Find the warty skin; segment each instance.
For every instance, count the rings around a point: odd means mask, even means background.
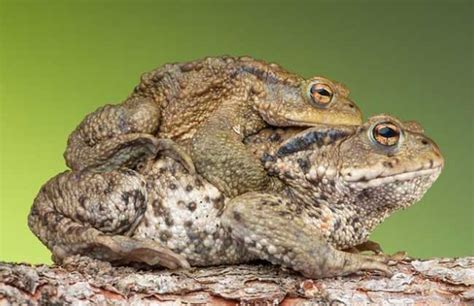
[[[51,251],[58,262],[69,255],[80,254],[105,260],[121,262],[139,261],[151,265],[162,265],[170,268],[240,263],[256,259],[262,259],[293,269],[313,278],[343,275],[362,270],[379,270],[389,274],[385,256],[354,254],[342,250],[366,243],[373,228],[395,211],[408,207],[419,200],[437,178],[443,168],[444,160],[436,144],[424,134],[420,126],[412,122],[404,123],[385,114],[371,118],[362,126],[316,127],[305,130],[266,130],[246,140],[247,147],[262,160],[266,171],[280,183],[273,190],[265,192],[249,192],[233,198],[224,196],[222,192],[198,175],[187,172],[181,164],[169,158],[150,159],[135,170],[121,168],[103,173],[87,170],[62,173],[45,184],[35,200],[29,218],[29,227]]]
[[[232,57],[224,56],[207,58],[190,62],[167,64],[143,75],[140,82],[127,100],[117,105],[107,105],[88,115],[69,137],[67,149],[64,155],[68,166],[73,170],[80,170],[89,167],[101,168],[107,170],[123,164],[129,158],[128,162],[134,162],[137,158],[127,150],[133,145],[135,154],[139,156],[160,154],[170,156],[183,163],[189,171],[196,171],[228,196],[233,196],[253,190],[266,190],[272,182],[258,160],[246,148],[242,141],[246,137],[268,126],[310,126],[318,124],[347,124],[358,125],[362,123],[361,111],[349,97],[349,91],[343,84],[321,77],[303,78],[287,71],[278,65],[246,57]],[[172,144],[169,140],[188,147],[190,156],[177,146]],[[243,164],[248,171],[237,175]]]

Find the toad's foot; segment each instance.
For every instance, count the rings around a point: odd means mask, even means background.
[[[369,251],[373,252],[376,255],[372,256],[377,259],[382,262],[389,263],[397,262],[405,260],[408,258],[406,251],[399,251],[393,254],[385,254],[382,250],[381,245],[376,242],[370,240],[350,248],[343,250],[346,252],[357,254],[362,252]]]
[[[122,149],[122,145],[126,144],[130,145],[135,140],[139,141],[146,135],[151,137],[157,133],[161,116],[160,107],[150,98],[130,98],[120,104],[116,105],[105,105],[87,116],[71,134],[68,139],[67,147],[64,155],[67,165],[73,170],[81,170],[92,165],[101,165],[117,152]],[[145,151],[147,151],[146,144],[151,141],[142,140]],[[135,144],[135,148],[140,148],[140,144]],[[137,154],[143,153],[138,150]]]
[[[100,172],[114,170],[122,166],[133,168],[144,159],[152,158],[159,154],[168,156],[182,163],[189,172],[194,173],[194,168],[191,158],[177,145],[169,139],[157,139],[153,136],[158,133],[161,114],[160,106],[152,99],[143,97],[132,97],[117,105],[107,105],[98,109],[87,116],[69,137],[67,147],[64,155],[67,165],[73,170],[93,169]]]
[[[94,172],[102,172],[111,171],[123,167],[134,169],[143,161],[160,156],[167,156],[181,163],[190,174],[194,174],[195,170],[193,161],[183,148],[170,139],[159,139],[147,134],[124,134],[111,139],[105,140],[94,148],[97,154],[91,154],[92,160],[87,161],[88,169]]]
[[[390,265],[394,265],[398,262],[409,259],[409,258],[406,251],[399,251],[393,254],[379,254],[373,255],[371,256],[378,257],[381,262],[384,262]]]
[[[298,206],[274,194],[253,192],[236,197],[230,202],[223,215],[223,224],[230,231],[233,238],[243,242],[249,252],[254,254],[260,258],[278,264],[289,267],[308,277],[315,278],[328,277],[344,275],[363,270],[378,270],[389,276],[393,274],[384,260],[376,255],[353,254],[336,250],[319,234],[319,230],[302,216],[301,212],[297,213]]]
[[[121,263],[138,262],[142,262],[152,266],[159,265],[170,269],[183,268],[189,268],[190,266],[186,259],[182,256],[173,252],[169,249],[152,240],[139,240],[124,236],[101,236],[97,239],[100,246],[104,247],[108,250],[110,258],[115,256],[117,259],[116,261]]]
[[[383,254],[383,251],[379,243],[369,240],[360,244],[347,249],[344,249],[344,251],[352,253],[358,253],[368,251],[372,252],[375,254]]]
[[[169,249],[160,245],[160,244],[151,240],[139,240],[124,236],[117,235],[115,236],[97,235],[86,243],[75,245],[70,245],[66,248],[58,245],[52,248],[54,262],[61,264],[68,258],[75,254],[86,254],[92,258],[123,264],[127,264],[133,262],[144,263],[151,266],[159,265],[170,269],[183,268],[189,268],[190,266],[186,259],[182,256],[173,252]]]

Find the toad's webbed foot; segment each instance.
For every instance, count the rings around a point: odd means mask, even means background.
[[[96,258],[100,258],[103,254],[107,254],[109,261],[125,264],[132,262],[140,262],[152,266],[159,265],[170,269],[183,268],[189,268],[190,266],[186,259],[182,256],[173,252],[168,248],[163,246],[159,243],[152,240],[140,240],[124,236],[117,235],[113,236],[107,236],[103,235],[97,237],[97,241],[94,242],[99,246]]]
[[[390,265],[394,265],[398,262],[403,261],[409,259],[409,257],[406,251],[398,251],[392,254],[387,254],[383,253],[374,255],[371,256],[377,257],[382,261]]]
[[[171,140],[167,139],[157,139],[154,135],[158,132],[161,113],[158,104],[150,98],[138,97],[133,97],[118,105],[107,105],[88,115],[72,133],[69,137],[66,151],[64,155],[67,165],[73,170],[92,169],[97,172],[111,171],[123,166],[133,168],[143,159],[152,158],[160,154],[170,157],[182,163],[187,170],[194,174],[194,165],[189,155],[180,147]]]
[[[144,215],[147,205],[147,194],[144,181],[138,173],[129,169],[121,168],[111,172],[97,173],[88,171],[66,172],[58,175],[45,184],[40,191],[33,204],[28,220],[29,227],[35,234],[52,252],[55,261],[61,263],[63,259],[73,255],[84,255],[103,260],[122,263],[133,262],[141,262],[151,265],[160,265],[171,268],[184,267],[190,267],[185,258],[175,253],[156,242],[149,240],[129,238],[127,235],[134,230]]]
[[[170,139],[159,139],[149,135],[143,134],[128,134],[118,136],[115,138],[107,140],[99,145],[99,154],[94,157],[94,160],[89,162],[88,170],[95,172],[105,172],[114,170],[123,167],[132,169],[136,169],[141,162],[161,156],[167,156],[177,161],[191,174],[195,174],[195,169],[194,164],[189,154],[180,146]]]
[[[153,136],[146,134],[124,134],[105,140],[94,147],[85,149],[81,154],[81,168],[94,172],[105,172],[114,170],[123,167],[135,169],[140,162],[155,158],[159,156],[167,156],[181,163],[189,173],[194,174],[195,172],[194,164],[189,154],[180,146],[170,139],[159,139]]]
[[[383,251],[379,243],[369,240],[360,244],[344,250],[344,251],[352,253],[358,253],[368,251],[372,252],[375,254],[383,254]]]
[[[304,213],[299,206],[274,194],[252,192],[237,197],[231,200],[223,215],[223,223],[229,230],[233,238],[243,242],[248,251],[265,260],[288,267],[300,272],[305,276],[314,278],[338,276],[352,273],[363,270],[378,270],[387,275],[392,274],[384,259],[373,255],[353,254],[337,250],[330,245],[318,232],[318,228],[303,217]]]
[[[385,254],[382,249],[379,243],[369,240],[365,242],[350,248],[343,250],[346,252],[358,254],[357,253],[368,251],[375,253],[374,258],[379,258],[379,260],[387,263],[392,262],[398,262],[404,260],[408,258],[407,252],[403,251],[399,251],[393,254]]]
[[[119,145],[129,143],[135,139],[141,139],[141,134],[150,136],[155,135],[159,127],[161,112],[157,104],[151,98],[131,98],[120,104],[116,105],[106,105],[87,115],[84,119],[71,134],[68,139],[67,147],[64,155],[67,165],[73,170],[81,170],[89,166],[99,164],[107,159],[121,149]]]
[[[117,235],[110,236],[98,233],[88,242],[75,245],[73,244],[67,247],[58,245],[54,246],[52,250],[54,262],[60,264],[67,258],[75,254],[82,254],[97,259],[122,264],[128,264],[133,262],[144,263],[151,266],[162,266],[170,269],[185,268],[189,268],[190,266],[186,259],[182,256],[173,252],[169,249],[152,240],[139,240],[125,236]]]

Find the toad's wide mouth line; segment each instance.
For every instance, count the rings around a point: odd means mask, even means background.
[[[290,119],[288,119],[288,122],[292,124],[296,127],[301,126],[299,127],[303,127],[303,129],[308,129],[316,127],[330,127],[328,128],[335,127],[345,127],[352,128],[360,126],[360,123],[351,123],[354,122],[348,123],[347,122],[343,123],[335,124],[327,120],[329,122],[323,123],[317,123],[309,121],[302,121]]]
[[[442,170],[442,166],[437,166],[432,168],[427,169],[423,169],[406,172],[391,175],[387,176],[379,176],[363,180],[359,179],[360,180],[347,180],[350,184],[361,185],[378,185],[383,183],[387,183],[395,181],[404,181],[423,176],[429,176],[438,173]]]

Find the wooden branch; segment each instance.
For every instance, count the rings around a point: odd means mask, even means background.
[[[75,304],[88,302],[96,304],[119,304],[123,305],[143,303],[176,304],[216,304],[223,305],[248,304],[269,305],[281,303],[285,305],[298,304],[304,302],[346,304],[390,303],[395,304],[419,304],[474,303],[474,257],[451,259],[438,258],[429,260],[408,260],[397,264],[393,267],[395,274],[390,279],[374,273],[366,273],[345,277],[316,280],[309,280],[293,272],[262,263],[253,265],[225,266],[172,271],[135,267],[114,267],[107,263],[81,257],[67,260],[62,267],[56,266],[0,263],[0,305],[9,304]]]

